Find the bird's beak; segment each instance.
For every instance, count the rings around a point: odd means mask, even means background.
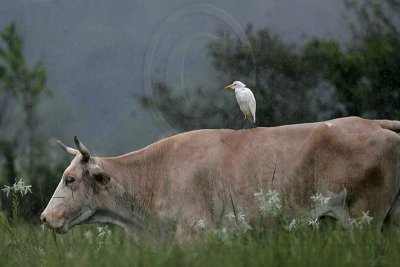
[[[233,84],[231,84],[227,86],[226,85],[225,89],[233,89],[231,88],[235,85]]]

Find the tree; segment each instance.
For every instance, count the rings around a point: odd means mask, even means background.
[[[0,34],[0,74],[1,88],[5,94],[3,101],[4,105],[1,109],[6,109],[6,104],[10,96],[16,97],[21,104],[25,115],[25,122],[27,133],[27,152],[28,156],[27,171],[30,179],[35,175],[34,171],[35,159],[35,147],[37,144],[37,140],[35,128],[38,122],[36,111],[36,107],[40,96],[46,91],[46,83],[47,79],[45,70],[42,63],[38,62],[31,67],[27,64],[23,55],[23,41],[21,37],[17,32],[15,23],[12,23],[3,29]]]
[[[313,64],[313,68],[318,71],[322,78],[332,83],[336,89],[336,95],[338,100],[345,105],[346,110],[348,114],[360,116],[365,108],[366,103],[370,97],[369,90],[367,90],[366,85],[360,83],[361,78],[364,76],[365,68],[364,58],[359,55],[356,51],[352,50],[346,52],[342,50],[339,44],[334,41],[326,41],[314,40],[307,44],[305,51],[305,58]]]
[[[256,32],[249,26],[246,31],[247,43],[238,38],[233,38],[227,33],[220,33],[220,38],[209,46],[211,61],[222,81],[243,80],[253,91],[257,101],[256,117],[258,126],[269,126],[326,119],[348,115],[354,115],[372,118],[400,118],[400,109],[400,38],[397,19],[400,14],[400,3],[393,0],[377,1],[371,0],[355,1],[347,0],[347,14],[356,14],[356,20],[349,21],[354,39],[346,47],[333,40],[310,40],[302,49],[283,43],[278,37],[271,34],[267,28]],[[170,88],[161,81],[156,81],[156,97],[141,99],[146,105],[158,109],[167,117],[169,122],[185,130],[202,127],[228,127],[224,120],[232,120],[231,110],[237,109],[233,102],[222,101],[223,105],[215,101],[227,96],[215,96],[220,90],[213,88],[199,88],[193,98],[189,98]],[[221,83],[218,88],[224,88]]]
[[[3,133],[7,131],[7,126],[11,127],[3,121],[7,108],[11,108],[9,104],[11,100],[15,100],[12,103],[20,106],[24,114],[23,122],[23,127],[17,136],[0,137],[0,159],[3,159],[0,163],[0,180],[5,180],[11,185],[15,183],[17,178],[22,178],[31,184],[33,193],[22,200],[24,205],[21,206],[20,215],[24,218],[30,220],[37,220],[37,215],[44,207],[48,201],[55,186],[58,181],[54,179],[47,179],[50,177],[58,177],[65,167],[66,157],[57,162],[49,156],[48,150],[43,140],[36,132],[36,128],[40,122],[36,111],[40,98],[49,91],[46,87],[46,72],[43,65],[39,62],[31,66],[27,63],[23,54],[23,42],[22,38],[17,31],[16,25],[13,23],[4,28],[0,33],[0,99],[1,103],[0,124]],[[5,207],[10,215],[11,206],[8,199],[4,199],[2,194],[2,203],[6,203]],[[16,123],[17,118],[12,117],[9,124]],[[25,132],[28,134],[20,134]]]
[[[270,126],[288,123],[326,119],[334,113],[340,113],[340,107],[329,101],[329,94],[325,94],[314,70],[309,67],[310,63],[303,58],[302,53],[293,46],[283,43],[278,37],[273,35],[266,29],[255,32],[250,25],[246,31],[246,36],[250,43],[244,43],[239,39],[233,38],[226,33],[220,33],[219,39],[209,45],[209,54],[213,65],[223,82],[215,88],[198,88],[192,96],[184,96],[172,88],[159,81],[155,85],[157,89],[155,97],[151,98],[147,97],[141,99],[145,106],[159,109],[169,122],[184,130],[199,128],[212,128],[231,127],[236,115],[240,112],[236,102],[235,97],[222,90],[227,83],[236,80],[241,80],[254,92],[257,102],[257,126]],[[237,119],[239,125],[242,119]]]
[[[343,48],[334,40],[314,40],[307,44],[304,57],[314,64],[314,69],[318,70],[321,78],[335,85],[337,99],[346,106],[347,114],[375,118],[400,118],[400,52],[398,48],[400,44],[400,35],[392,18],[384,12],[385,8],[392,7],[392,12],[400,15],[400,5],[394,1],[388,0],[382,3],[378,1],[367,0],[363,1],[348,1],[349,12],[353,11],[357,14],[359,23],[352,25],[354,40],[349,47]]]
[[[383,35],[395,37],[399,35],[398,16],[400,12],[400,2],[397,0],[385,0],[381,1],[373,0],[345,0],[345,4],[347,8],[347,15],[355,14],[357,18],[356,22],[349,19],[349,24],[352,30],[354,42],[362,42],[370,37],[378,35]]]
[[[219,40],[210,44],[210,52],[215,69],[224,74],[228,80],[245,79],[248,86],[253,89],[257,102],[257,108],[258,126],[268,126],[325,119],[336,113],[340,113],[340,107],[330,101],[329,96],[323,93],[315,71],[310,67],[310,63],[303,58],[302,50],[282,42],[278,37],[271,34],[268,29],[262,29],[255,33],[250,25],[245,32],[250,44],[245,44],[239,39],[234,39],[225,34],[221,34]],[[329,113],[324,112],[329,105]]]

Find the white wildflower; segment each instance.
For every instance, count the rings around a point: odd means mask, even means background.
[[[204,230],[206,227],[204,220],[200,219],[196,222],[195,226],[199,229],[202,230]]]
[[[268,193],[266,194],[268,198],[275,200],[279,200],[279,195],[280,195],[276,190],[270,191],[272,190],[268,190]]]
[[[246,221],[246,215],[241,212],[239,212],[236,216],[235,214],[231,212],[231,213],[225,215],[231,223],[235,223],[235,230],[240,232],[245,233],[249,230],[252,230],[252,228]]]
[[[104,244],[104,242],[102,241],[100,241],[97,243],[98,247],[97,251],[100,251],[102,248]]]
[[[374,218],[370,216],[369,215],[369,211],[365,211],[367,212],[363,212],[362,211],[363,215],[361,220],[363,224],[365,224],[370,225],[370,224],[373,220]]]
[[[25,185],[23,181],[22,180],[23,179],[21,179],[17,182],[16,187],[14,183],[15,188],[15,192],[20,192],[22,196],[27,194],[28,193],[32,193],[31,189],[31,185]]]
[[[240,225],[240,227],[243,233],[245,233],[250,230],[252,230],[252,227],[245,221],[243,221]]]
[[[295,218],[293,218],[289,225],[289,231],[294,231],[292,230],[296,229],[296,223],[297,223]]]
[[[10,192],[19,193],[21,193],[21,196],[23,196],[27,194],[28,193],[32,193],[31,188],[33,186],[29,185],[25,185],[21,178],[19,181],[15,183],[11,186],[4,185],[4,187],[1,191],[5,192],[7,197],[8,197]]]
[[[108,226],[104,226],[106,227],[98,227],[97,229],[98,233],[98,237],[101,238],[103,238],[107,236],[105,235],[110,236],[111,236],[111,230],[108,229]]]
[[[93,235],[92,231],[88,230],[84,232],[84,236],[87,240],[91,241],[93,236]]]
[[[281,202],[279,197],[279,193],[275,190],[271,191],[272,190],[268,190],[268,193],[263,193],[263,191],[258,192],[254,194],[254,195],[257,200],[259,204],[259,208],[263,216],[268,216],[266,215],[270,214],[273,216],[278,216],[280,213],[282,207]]]
[[[99,237],[100,237],[104,236],[105,232],[104,233],[104,228],[100,226],[98,228],[97,226],[98,236]]]
[[[99,237],[104,237],[105,236],[107,232],[105,231],[99,233]]]
[[[317,216],[314,220],[310,220],[308,223],[308,225],[313,227],[314,229],[318,229],[319,225],[318,218]]]
[[[265,196],[264,195],[263,191],[262,190],[259,192],[254,193],[254,195],[256,198],[261,197]]]
[[[9,196],[10,190],[11,192],[13,188],[9,186],[5,185],[4,184],[4,189],[3,187],[2,191],[5,192],[7,197]]]
[[[310,197],[313,201],[315,203],[318,205],[327,205],[330,199],[330,197],[325,197],[320,193],[315,193],[317,194],[313,195]]]
[[[225,217],[227,217],[229,221],[232,221],[230,222],[234,221],[236,216],[235,216],[233,212],[230,213],[225,215]]]
[[[233,235],[229,233],[227,229],[224,226],[222,229],[217,232],[217,235],[220,240],[225,244],[230,244],[233,237]]]
[[[361,229],[359,230],[363,229],[363,225],[362,221],[358,221],[355,219],[350,219],[350,225],[352,229]]]
[[[108,229],[108,225],[104,226],[106,227],[97,227],[98,237],[98,241],[97,243],[98,247],[98,251],[102,248],[105,243],[107,235],[109,238],[111,235],[111,230]]]
[[[322,194],[318,193],[316,193],[316,194],[311,196],[310,198],[315,202],[319,202],[322,197]]]
[[[357,220],[358,219],[350,219],[350,225],[352,229],[359,229],[359,230],[363,229],[364,225],[370,225],[374,218],[369,215],[369,211],[365,211],[367,212],[362,212],[362,216],[361,219]]]
[[[246,218],[245,220],[246,215],[240,212],[239,213],[237,216],[239,224],[240,223],[246,222]]]
[[[246,215],[240,212],[239,213],[237,216],[240,229],[243,232],[241,233],[246,233],[247,231],[252,230],[252,228],[246,221]]]

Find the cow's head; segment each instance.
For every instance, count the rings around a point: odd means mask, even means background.
[[[102,195],[110,181],[110,177],[107,173],[103,171],[99,163],[99,159],[91,156],[89,151],[84,145],[80,143],[79,139],[75,136],[74,140],[78,150],[68,147],[59,141],[56,142],[68,153],[75,156],[68,168],[64,172],[63,176],[46,208],[43,212],[40,217],[43,224],[53,229],[58,233],[65,233],[73,226],[88,221],[98,208],[101,208],[105,203]]]

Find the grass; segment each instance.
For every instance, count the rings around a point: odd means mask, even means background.
[[[387,234],[376,233],[367,229],[363,230],[352,230],[331,229],[323,231],[315,231],[307,229],[293,233],[281,230],[272,230],[256,234],[252,232],[233,239],[229,242],[223,242],[212,234],[206,234],[199,240],[189,243],[177,244],[171,241],[143,240],[139,245],[127,237],[123,231],[118,228],[111,228],[111,236],[106,233],[99,237],[96,226],[77,226],[65,235],[54,235],[52,231],[31,225],[21,224],[13,228],[19,244],[4,229],[0,229],[0,266],[149,266],[288,266],[397,266],[400,262],[400,236],[396,230],[389,230]]]
[[[77,226],[64,235],[57,235],[53,232],[38,225],[27,224],[18,220],[19,200],[30,191],[30,187],[20,182],[14,186],[3,189],[7,194],[12,193],[12,214],[8,220],[0,210],[0,266],[139,266],[230,266],[340,266],[398,266],[400,262],[400,232],[396,229],[388,229],[384,234],[371,230],[369,224],[374,219],[364,212],[362,218],[353,219],[353,230],[344,230],[327,221],[314,220],[314,222],[300,220],[291,227],[292,223],[287,222],[280,212],[279,194],[274,191],[256,193],[261,212],[265,213],[264,222],[253,229],[248,225],[244,214],[226,214],[224,228],[217,231],[205,231],[201,237],[194,241],[178,244],[166,235],[162,238],[158,237],[144,237],[139,243],[130,238],[119,228],[110,226],[92,225]],[[322,205],[330,199],[318,194],[312,197],[318,205]]]

